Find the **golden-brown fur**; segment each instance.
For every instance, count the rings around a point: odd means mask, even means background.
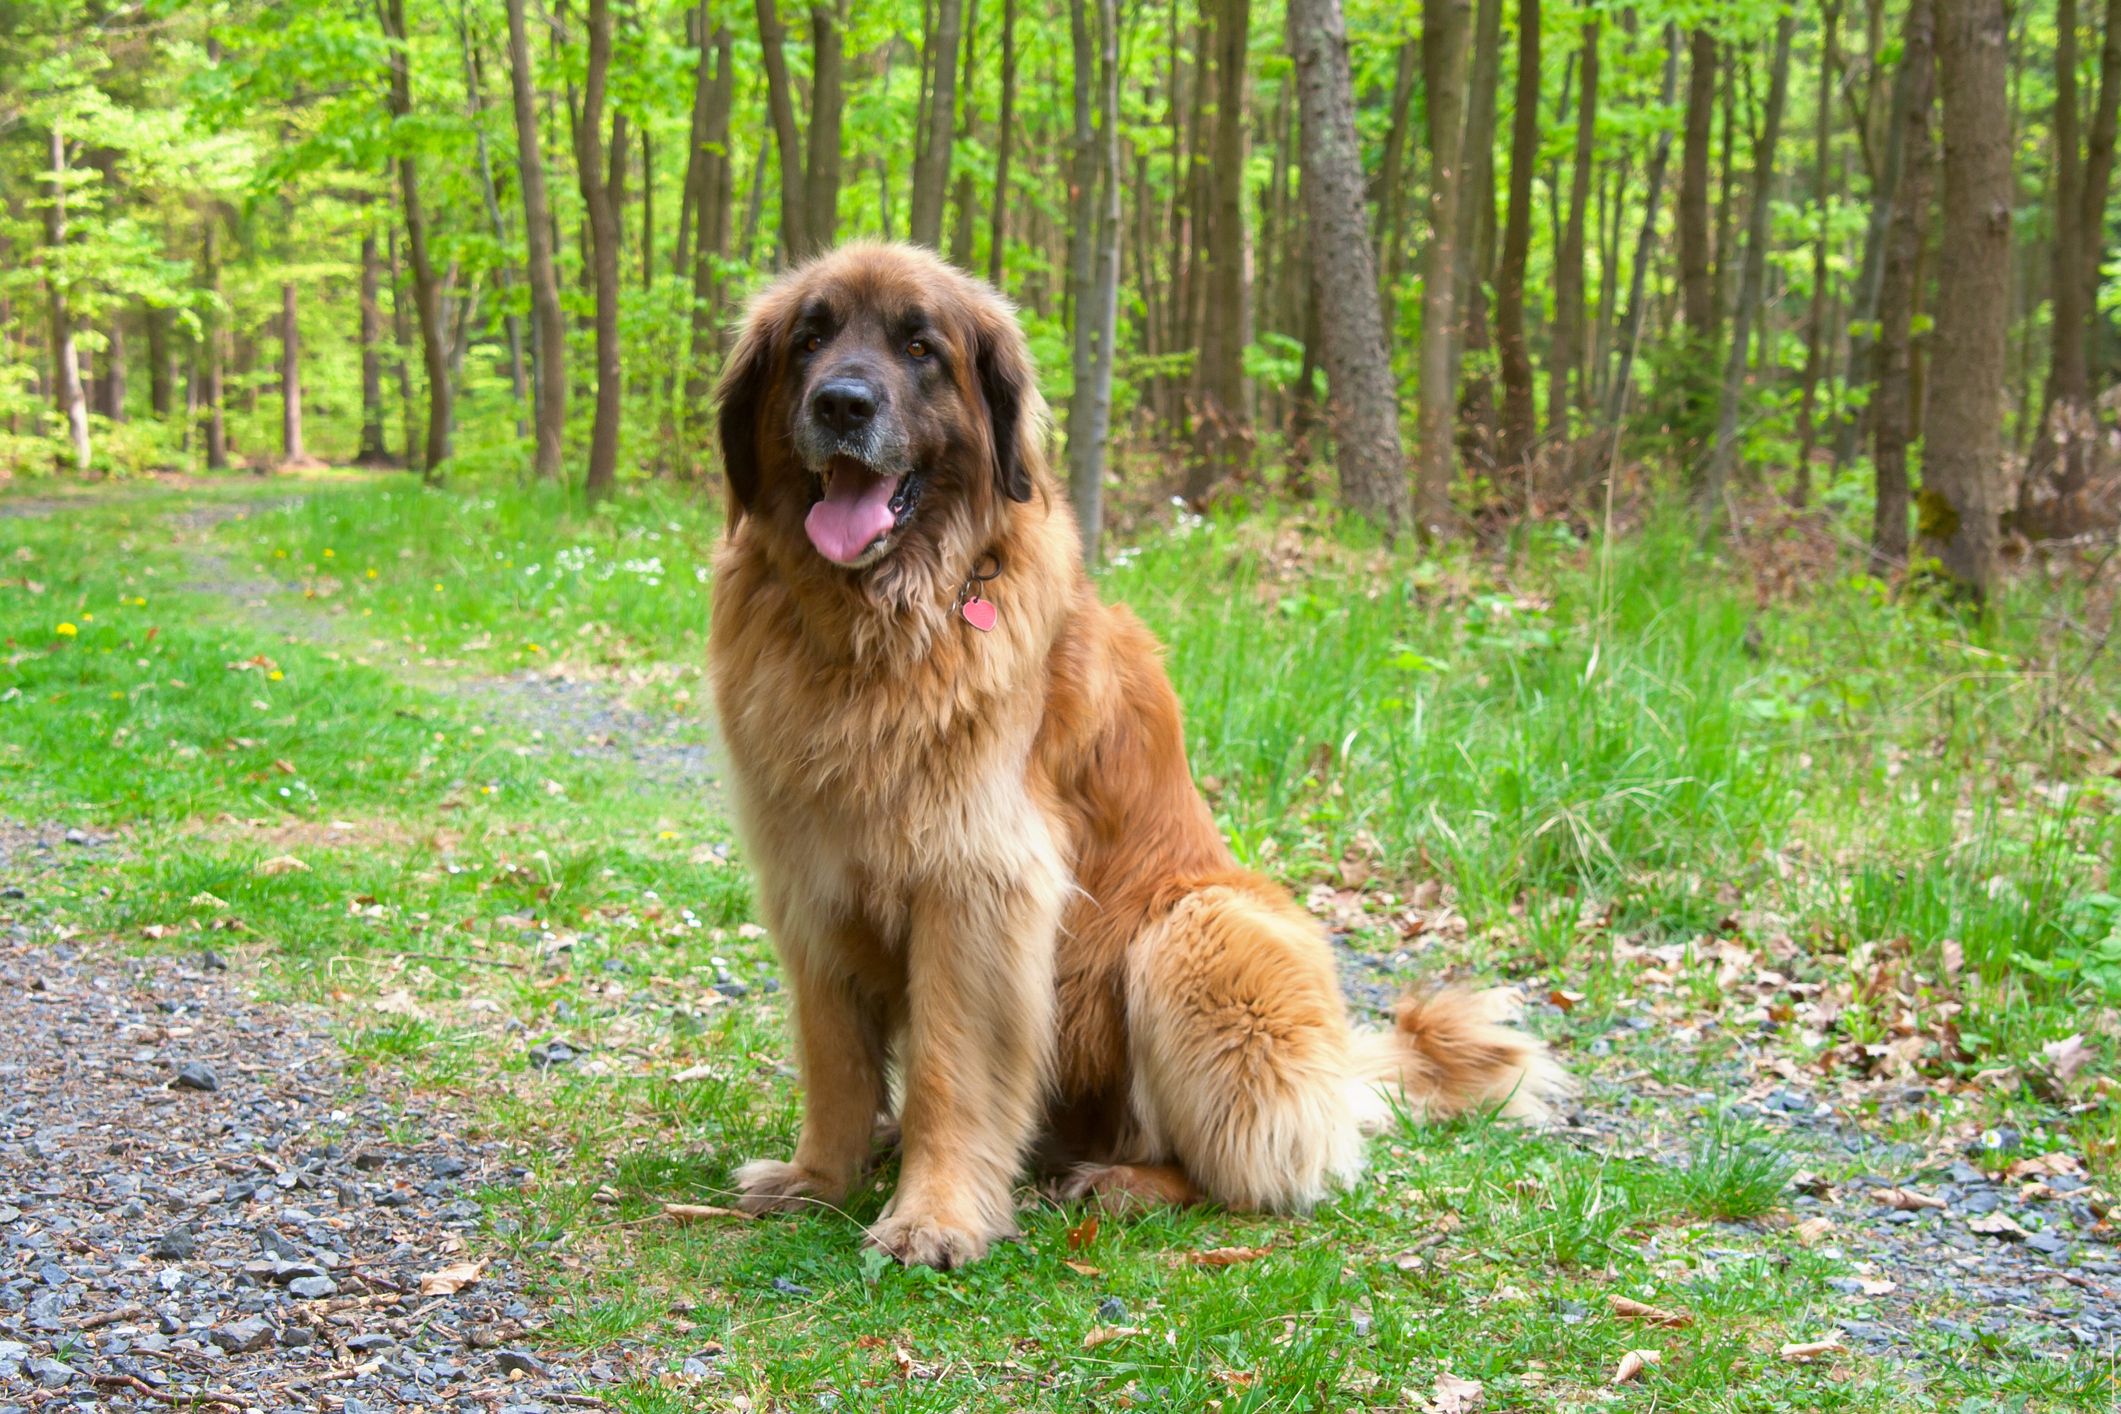
[[[1302,1211],[1358,1173],[1362,1130],[1390,1112],[1386,1086],[1420,1114],[1487,1105],[1537,1119],[1567,1082],[1536,1042],[1504,1025],[1495,998],[1449,993],[1402,1006],[1395,1031],[1371,1038],[1351,1030],[1322,933],[1280,887],[1237,867],[1189,776],[1178,706],[1151,636],[1126,609],[1100,603],[1080,561],[1076,526],[1045,465],[1045,413],[1012,311],[989,287],[912,248],[857,244],[779,280],[753,304],[722,384],[722,432],[732,485],[731,534],[717,561],[710,654],[743,837],[790,981],[807,1107],[793,1160],[748,1163],[737,1176],[750,1211],[839,1200],[860,1175],[896,1074],[904,1155],[898,1188],[869,1240],[901,1260],[950,1267],[1013,1232],[1013,1187],[1029,1164],[1070,1177],[1067,1191],[1140,1201],[1209,1197],[1240,1208]],[[874,373],[927,481],[916,508],[857,569],[829,560],[804,536],[805,517],[827,483],[798,456],[792,428],[829,359]],[[999,611],[992,633],[976,632],[955,610],[969,575],[991,553],[1001,572],[980,590]]]

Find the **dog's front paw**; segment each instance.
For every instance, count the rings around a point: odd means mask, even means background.
[[[742,1165],[733,1176],[738,1194],[738,1208],[753,1216],[835,1204],[844,1196],[822,1177],[795,1164],[772,1160],[757,1160]]]
[[[970,1264],[987,1255],[992,1237],[974,1226],[966,1226],[920,1214],[885,1216],[867,1231],[867,1244],[887,1254],[903,1264],[948,1270]]]

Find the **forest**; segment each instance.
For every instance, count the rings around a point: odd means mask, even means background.
[[[1289,0],[1286,5],[931,0],[894,6],[413,0],[344,4],[23,1],[0,15],[0,468],[17,477],[336,463],[404,466],[431,480],[499,474],[569,481],[596,499],[629,482],[714,477],[706,408],[728,330],[746,295],[774,271],[854,235],[927,243],[1005,290],[1033,332],[1078,508],[1096,544],[1107,484],[1127,503],[1323,493],[1392,530],[1439,538],[1537,517],[1598,518],[1618,480],[1625,505],[1688,507],[1707,530],[1787,505],[1836,509],[1889,576],[1914,568],[1978,596],[2013,554],[2110,530],[2117,510],[2104,402],[2116,360],[2106,242],[2121,88],[2121,6],[1967,0],[1715,4]]]

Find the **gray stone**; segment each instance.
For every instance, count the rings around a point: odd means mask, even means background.
[[[295,1297],[306,1300],[324,1299],[336,1294],[338,1290],[336,1283],[327,1276],[318,1275],[295,1278],[287,1283],[287,1289]]]
[[[31,1358],[24,1366],[24,1370],[43,1388],[62,1388],[74,1382],[79,1373],[71,1366],[51,1356]]]
[[[188,1225],[180,1225],[159,1237],[150,1250],[150,1256],[158,1259],[180,1261],[192,1259],[196,1248],[196,1237]]]
[[[257,1319],[247,1319],[216,1328],[209,1333],[209,1339],[213,1345],[232,1354],[247,1353],[261,1349],[273,1340],[273,1328],[264,1321]]]
[[[552,1370],[535,1355],[519,1348],[504,1348],[494,1354],[494,1364],[497,1371],[504,1376],[520,1371],[528,1377],[549,1378]]]
[[[188,1061],[181,1064],[172,1083],[172,1087],[205,1092],[217,1091],[220,1087],[219,1077],[211,1065],[198,1061]]]

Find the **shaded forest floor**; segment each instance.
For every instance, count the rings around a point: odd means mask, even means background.
[[[1728,572],[1655,529],[1609,553],[1534,532],[1507,553],[1399,558],[1297,519],[1145,522],[1104,581],[1167,638],[1204,786],[1241,855],[1286,879],[1334,933],[1359,1008],[1440,976],[1513,981],[1588,1091],[1567,1127],[1538,1136],[1474,1121],[1381,1137],[1359,1189],[1301,1223],[1193,1210],[1120,1223],[1027,1198],[1024,1240],[953,1276],[897,1270],[857,1250],[883,1190],[801,1222],[668,1218],[665,1202],[719,1206],[733,1164],[789,1145],[797,1112],[775,970],[719,805],[702,667],[714,515],[658,492],[586,518],[532,494],[335,478],[0,502],[0,1024],[31,1044],[9,1056],[0,1134],[0,1405],[142,1407],[195,1393],[239,1406],[685,1409],[1398,1408],[1496,1408],[2092,1408],[2114,1402],[2121,1274],[2108,1214],[2121,1121],[2110,1086],[2121,981],[2119,670],[2098,636],[2111,593],[2074,567],[2018,594],[1991,625],[1952,623],[1839,572],[1792,578],[1771,544]],[[213,1068],[214,1090],[170,1084],[187,1062]]]

